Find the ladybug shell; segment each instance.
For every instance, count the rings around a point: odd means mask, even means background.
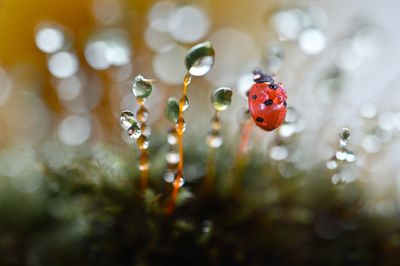
[[[283,122],[285,118],[287,110],[286,105],[287,95],[285,90],[281,84],[275,84],[266,82],[264,83],[255,83],[249,91],[248,101],[249,105],[249,110],[253,119],[257,126],[267,131],[271,131],[275,129],[280,126]]]

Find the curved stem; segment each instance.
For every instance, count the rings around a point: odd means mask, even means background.
[[[171,202],[168,208],[168,212],[172,212],[174,209],[176,204],[176,200],[181,184],[181,180],[183,177],[184,155],[183,144],[183,136],[185,128],[185,122],[183,118],[183,111],[186,99],[187,89],[189,84],[191,80],[191,76],[190,73],[186,73],[183,83],[182,94],[181,98],[179,102],[179,114],[176,126],[177,138],[179,154],[179,160],[177,172],[175,179],[173,183],[173,189],[171,197]]]

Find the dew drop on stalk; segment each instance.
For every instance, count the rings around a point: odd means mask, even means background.
[[[207,143],[209,147],[214,148],[218,148],[223,144],[223,140],[219,132],[220,131],[213,130],[209,132],[207,136]]]
[[[140,135],[140,136],[137,140],[137,144],[139,149],[142,150],[144,150],[148,149],[149,145],[149,141],[146,136],[142,135]]]
[[[179,116],[179,103],[177,99],[173,97],[171,97],[170,99],[169,97],[167,104],[165,108],[164,113],[165,118],[171,122],[175,123],[178,120]]]
[[[140,123],[146,123],[149,119],[150,115],[148,110],[147,110],[142,104],[136,114],[137,118]]]
[[[133,123],[131,127],[128,130],[128,134],[131,139],[138,139],[141,135],[141,129],[138,123]]]
[[[176,150],[172,150],[168,152],[165,157],[167,162],[170,164],[177,164],[179,162],[180,156],[179,158],[179,154]]]
[[[221,126],[220,118],[217,116],[215,114],[211,120],[212,129],[214,130],[218,130],[222,127]]]
[[[338,167],[338,163],[337,162],[336,157],[334,157],[330,159],[326,162],[326,167],[331,170],[333,170],[337,168]]]
[[[174,182],[174,186],[176,184],[179,186],[177,187],[182,187],[184,185],[185,181],[182,177],[177,177],[179,178],[175,178]]]
[[[151,128],[150,126],[146,124],[142,124],[141,127],[141,134],[142,134],[147,137],[149,137],[151,134]]]
[[[185,101],[183,105],[183,109],[181,110],[186,111],[189,106],[189,101],[187,96],[185,96]]]
[[[178,135],[183,135],[183,134],[186,129],[186,124],[184,119],[183,118],[179,118],[176,124],[175,129],[176,127],[176,133],[177,131]]]
[[[147,158],[140,158],[138,164],[138,168],[140,171],[144,171],[149,169],[149,165],[150,166],[148,161]]]
[[[124,110],[126,111],[121,112],[120,117],[120,123],[123,129],[128,129],[133,126],[133,125],[137,123],[134,118],[134,114],[132,112],[128,111]]]
[[[340,145],[343,147],[347,145],[347,142],[350,137],[350,129],[346,128],[341,128],[341,129],[339,133],[340,141]]]
[[[163,177],[164,181],[168,183],[173,183],[175,178],[175,173],[173,171],[167,170]]]
[[[167,138],[167,142],[171,145],[173,145],[177,144],[177,140],[178,136],[176,130],[173,128],[169,130]]]

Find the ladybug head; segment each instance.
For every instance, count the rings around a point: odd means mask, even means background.
[[[258,69],[256,70],[254,70],[253,73],[254,77],[253,78],[254,82],[259,83],[263,83],[267,82],[270,83],[274,83],[274,79],[272,75],[267,74],[263,71]]]

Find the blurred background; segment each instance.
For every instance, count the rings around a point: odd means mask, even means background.
[[[247,107],[246,93],[252,83],[252,69],[261,68],[276,75],[276,80],[283,83],[288,93],[288,112],[285,124],[274,132],[267,133],[257,128],[253,128],[249,149],[261,155],[259,162],[269,162],[276,168],[278,178],[289,179],[301,171],[319,171],[331,184],[358,182],[367,196],[360,208],[369,213],[388,217],[397,215],[399,210],[400,172],[400,123],[399,86],[400,36],[398,32],[400,3],[394,0],[320,1],[269,0],[171,1],[99,0],[38,1],[16,0],[0,0],[0,190],[7,194],[38,196],[45,187],[57,190],[57,185],[47,183],[41,164],[45,163],[52,171],[68,168],[79,158],[97,154],[113,175],[124,175],[117,171],[131,164],[121,159],[111,159],[98,150],[104,146],[119,150],[119,155],[132,156],[133,142],[119,126],[119,114],[124,109],[135,111],[138,107],[131,90],[133,79],[137,74],[156,80],[153,91],[146,105],[150,111],[151,142],[160,152],[171,124],[162,116],[168,97],[179,97],[185,69],[183,61],[187,49],[200,41],[210,40],[216,51],[215,65],[205,77],[193,78],[188,94],[190,107],[185,114],[187,125],[185,140],[201,151],[208,149],[205,140],[213,110],[209,100],[211,92],[217,87],[228,86],[234,90],[232,107],[222,114],[225,150],[235,150],[242,119]],[[341,153],[338,132],[343,127],[350,127],[351,133],[345,154]],[[15,215],[8,205],[13,198],[0,197],[0,209],[7,205],[7,215]],[[191,167],[192,179],[204,172]]]

